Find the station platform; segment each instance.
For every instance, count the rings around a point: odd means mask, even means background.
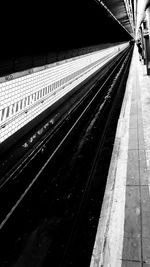
[[[110,165],[103,203],[98,226],[90,267],[150,267],[150,78],[146,73],[146,67],[139,60],[137,48],[135,46],[132,60],[123,103],[118,123],[113,152]]]

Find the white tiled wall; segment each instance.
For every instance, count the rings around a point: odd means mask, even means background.
[[[46,69],[40,71],[34,72],[31,74],[12,79],[13,80],[2,82],[0,84],[0,143],[2,142],[18,130],[49,107],[55,102],[68,92],[101,67],[105,63],[117,54],[121,50],[125,48],[128,44],[122,44],[122,45],[88,54],[81,57],[75,58],[71,61],[62,63],[62,64],[50,67]]]

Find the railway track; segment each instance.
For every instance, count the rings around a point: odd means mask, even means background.
[[[69,237],[68,243],[65,250],[61,264],[59,266],[63,267],[68,266],[89,266],[95,237],[97,228],[100,211],[100,207],[102,202],[104,193],[107,174],[112,150],[109,146],[113,146],[113,142],[116,128],[117,119],[121,107],[122,99],[124,92],[121,88],[124,88],[130,60],[130,56],[124,62],[125,66],[122,65],[119,72],[122,74],[121,81],[119,73],[117,75],[112,84],[111,88],[116,87],[117,91],[112,100],[111,107],[106,105],[103,111],[103,117],[101,121],[106,118],[105,115],[107,116],[106,122],[101,124],[105,126],[101,133],[101,137],[97,143],[97,148],[90,170],[84,189],[83,193],[78,210],[76,218],[73,225],[71,234]],[[108,95],[110,98],[110,94],[111,89],[109,89],[106,99]],[[78,248],[77,249],[74,254],[74,247]],[[86,240],[90,241],[87,246]],[[97,191],[97,186],[99,186],[99,191]],[[111,128],[111,134],[108,132]],[[76,258],[78,254],[78,260]],[[91,232],[91,228],[92,230],[92,235]],[[118,106],[119,100],[120,102]]]
[[[99,172],[104,172],[101,167],[103,159],[102,155],[108,132],[113,117],[116,111],[116,106],[121,106],[121,99],[123,95],[125,83],[132,53],[132,49],[127,49],[116,59],[115,64],[111,62],[108,69],[103,69],[100,74],[88,90],[84,89],[84,95],[79,95],[78,99],[67,112],[64,112],[54,127],[39,141],[38,145],[32,147],[20,163],[6,173],[1,180],[0,189],[1,193],[0,197],[1,201],[5,206],[1,207],[0,224],[0,230],[1,240],[3,240],[9,235],[11,241],[9,247],[13,245],[14,250],[3,248],[3,256],[1,260],[4,266],[11,266],[8,264],[16,262],[16,266],[47,266],[48,262],[53,262],[52,266],[79,266],[76,256],[78,254],[86,255],[86,260],[83,261],[82,266],[88,266],[86,261],[90,261],[90,256],[91,248],[94,243],[97,221],[99,210],[97,215],[92,215],[92,210],[87,210],[88,206],[100,204],[102,197],[98,200],[97,191],[93,190],[97,184],[102,183],[103,192],[105,185],[105,181],[98,182],[97,177]],[[88,230],[81,232],[89,221],[93,231],[92,236],[89,240],[90,245],[86,248],[84,235]],[[78,243],[82,244],[79,250],[73,247],[78,247]],[[18,225],[17,232],[13,231]],[[26,265],[22,265],[25,260]],[[87,204],[92,201],[92,204]]]
[[[4,183],[9,179],[16,173],[16,169],[22,168],[24,163],[30,159],[30,155],[36,155],[42,148],[44,142],[50,138],[56,128],[59,128],[60,124],[65,121],[74,110],[78,108],[79,105],[82,105],[83,99],[87,98],[88,94],[90,97],[90,93],[94,93],[92,89],[96,89],[96,82],[98,86],[98,80],[100,84],[104,81],[116,62],[117,63],[120,57],[125,51],[116,56],[113,60],[110,60],[109,64],[106,64],[98,71],[85,81],[81,83],[81,85],[76,87],[75,90],[72,90],[66,100],[63,100],[62,103],[54,105],[55,106],[48,111],[49,115],[47,119],[44,119],[44,123],[40,123],[40,126],[35,127],[29,134],[25,135],[22,139],[18,141],[17,145],[15,143],[10,150],[5,150],[5,145],[0,145],[0,169],[1,173],[0,182],[0,186]],[[56,105],[59,108],[55,108]]]

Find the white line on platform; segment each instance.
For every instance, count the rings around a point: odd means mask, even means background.
[[[118,124],[114,147],[111,161],[103,203],[101,211],[99,223],[96,238],[90,267],[121,267],[122,263],[123,238],[124,234],[124,227],[125,207],[126,185],[127,164],[128,156],[129,130],[130,111],[131,105],[133,81],[134,65],[132,60],[128,81],[127,82],[126,91],[124,99]]]

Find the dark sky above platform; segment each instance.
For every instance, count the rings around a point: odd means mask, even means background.
[[[1,43],[0,58],[20,55],[24,56],[25,55],[35,54],[54,51],[66,50],[76,48],[95,45],[103,43],[124,41],[130,39],[130,37],[122,27],[114,20],[108,14],[95,0],[78,0],[74,1],[68,0],[59,1],[53,0],[48,1],[38,1],[34,2],[28,1],[20,1],[14,5],[13,1],[3,4],[5,6],[1,8],[2,17],[0,17],[1,29]]]

